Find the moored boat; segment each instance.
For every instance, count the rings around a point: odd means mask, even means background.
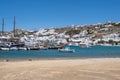
[[[64,47],[60,46],[49,46],[48,49],[62,49]]]
[[[76,51],[73,49],[69,49],[71,48],[67,47],[63,49],[58,49],[59,52],[67,52],[74,53]]]
[[[88,48],[92,45],[84,43],[83,43],[79,45],[81,46],[79,47],[84,48]]]
[[[6,47],[1,47],[0,50],[10,50],[10,48]]]
[[[31,47],[27,48],[27,50],[40,50],[40,48],[38,47]]]

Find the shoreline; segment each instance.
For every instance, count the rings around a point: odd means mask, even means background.
[[[41,58],[37,59],[35,58],[21,59],[8,59],[10,58],[6,59],[0,59],[0,62],[25,62],[30,61],[28,62],[33,61],[52,61],[59,60],[57,61],[66,60],[99,60],[106,59],[104,60],[109,59],[120,59],[120,57],[94,57],[96,58],[93,57],[91,58]]]

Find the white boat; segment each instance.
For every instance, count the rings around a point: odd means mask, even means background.
[[[10,50],[10,48],[3,47],[1,48],[0,49],[1,50]]]
[[[0,50],[26,50],[26,48],[25,48],[19,47],[21,48],[13,47],[10,48],[6,47],[1,47]]]
[[[67,47],[63,49],[58,49],[60,53],[61,52],[67,52],[74,53],[76,51],[73,49],[71,49]]]
[[[18,50],[18,48],[16,47],[11,47],[10,50]]]
[[[87,48],[91,47],[91,44],[85,43],[80,43],[80,47],[83,48]]]

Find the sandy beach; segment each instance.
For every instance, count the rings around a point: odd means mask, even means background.
[[[4,62],[0,62],[0,80],[120,80],[120,58],[95,58],[93,59],[79,59],[61,60],[45,60],[27,61],[22,61],[14,62],[16,61]]]

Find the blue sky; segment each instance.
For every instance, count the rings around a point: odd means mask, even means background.
[[[41,28],[48,28],[61,27],[65,27],[73,24],[80,25],[88,24],[101,23],[109,21],[113,21],[116,22],[120,21],[120,0],[0,0],[0,24],[2,24],[2,18],[6,19],[5,20],[5,31],[11,31],[13,28],[13,17],[16,16],[16,27],[18,28],[30,30],[37,30]],[[1,27],[0,29],[1,31]]]

